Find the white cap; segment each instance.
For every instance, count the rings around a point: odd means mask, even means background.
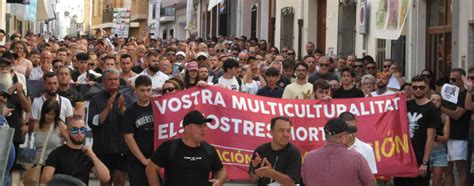
[[[199,52],[196,56],[196,58],[200,58],[198,57],[203,56],[207,58],[208,58],[208,53],[206,52]]]
[[[184,57],[186,56],[184,52],[182,51],[180,51],[176,53],[176,56],[181,55]]]

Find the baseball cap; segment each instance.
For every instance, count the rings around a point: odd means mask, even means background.
[[[342,119],[338,118],[335,118],[331,119],[325,124],[324,129],[326,135],[330,135],[331,136],[339,134],[345,132],[351,133],[355,133],[357,131],[356,127],[350,126]]]
[[[199,52],[196,57],[197,58],[201,57],[202,56],[206,58],[208,58],[208,54],[205,52]]]
[[[202,113],[197,110],[194,110],[186,114],[183,120],[183,127],[188,126],[186,125],[193,124],[200,125],[204,124],[208,122],[212,122],[213,120],[210,118],[206,118]]]
[[[185,53],[182,51],[180,51],[176,53],[176,56],[183,55],[181,56],[185,57]]]
[[[0,84],[0,94],[3,95],[3,96],[8,98],[10,95],[7,88],[5,84]]]
[[[12,51],[10,50],[6,50],[6,51],[2,53],[2,57],[8,59],[17,59],[18,57],[18,55]]]
[[[194,61],[187,63],[186,68],[188,70],[198,70],[199,68],[198,67],[198,63]]]

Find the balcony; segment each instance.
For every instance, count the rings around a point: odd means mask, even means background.
[[[161,8],[160,13],[160,23],[167,23],[175,21],[175,8]]]
[[[186,7],[187,4],[187,0],[163,0],[161,6],[164,8],[175,8],[177,9]]]

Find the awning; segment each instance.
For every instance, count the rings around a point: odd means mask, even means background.
[[[212,9],[213,8],[220,3],[222,3],[225,1],[223,0],[210,0],[209,2],[208,9],[206,10],[211,11]]]

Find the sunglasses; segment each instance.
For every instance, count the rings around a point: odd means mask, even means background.
[[[217,52],[221,52],[222,53],[226,51],[223,49],[219,50],[217,50]]]
[[[426,86],[412,86],[412,89],[415,90],[425,90]]]
[[[425,77],[430,78],[431,76],[432,75],[424,74],[422,75]]]
[[[354,68],[362,68],[364,66],[362,65],[354,65]]]
[[[320,67],[329,67],[329,64],[319,64]]]
[[[164,87],[163,92],[166,93],[172,92],[177,89],[174,88],[165,88]]]
[[[384,65],[383,68],[390,68],[391,65]]]
[[[202,61],[206,60],[208,58],[201,57],[199,58],[197,58],[197,60]]]
[[[80,132],[80,133],[85,134],[87,130],[85,127],[77,128],[79,127],[72,127],[70,130],[72,134],[76,135],[77,134]]]

